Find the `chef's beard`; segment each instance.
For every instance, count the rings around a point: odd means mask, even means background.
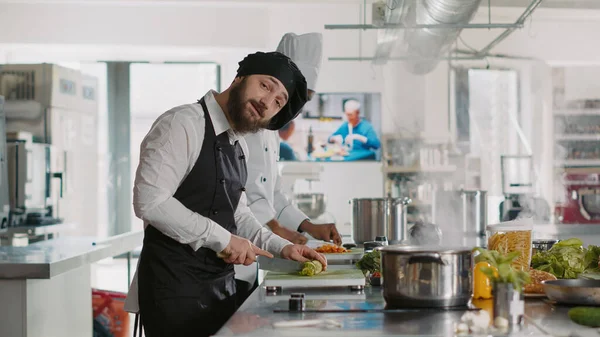
[[[269,125],[269,120],[266,121],[262,120],[252,120],[244,110],[247,102],[242,101],[242,94],[245,90],[246,86],[246,78],[244,78],[238,85],[231,88],[229,98],[227,105],[231,125],[234,131],[242,134],[249,133],[255,133],[265,128]]]

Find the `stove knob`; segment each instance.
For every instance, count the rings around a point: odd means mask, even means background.
[[[299,312],[304,311],[305,307],[304,299],[302,298],[290,298],[289,301],[289,311],[292,312]]]

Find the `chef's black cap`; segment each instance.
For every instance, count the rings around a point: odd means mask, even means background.
[[[308,99],[307,84],[305,78],[294,62],[289,58],[283,54],[278,52],[258,52],[247,56],[239,63],[239,67],[237,73],[237,77],[253,75],[267,75],[275,77],[283,84],[287,91],[289,99],[287,103],[271,120],[267,128],[271,130],[278,130],[298,115]]]

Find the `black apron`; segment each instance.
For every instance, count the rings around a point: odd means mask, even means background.
[[[140,318],[146,337],[189,336],[199,337],[215,334],[236,310],[236,288],[233,265],[226,263],[216,256],[215,252],[207,248],[201,248],[195,251],[188,245],[180,243],[164,235],[150,224],[145,230],[144,240],[138,269]],[[211,219],[233,234],[237,232],[234,215],[247,178],[247,171],[245,159],[242,149],[237,141],[231,146],[226,132],[217,136],[203,98],[200,102],[203,108],[206,123],[204,140],[199,157],[192,170],[173,196],[189,209]]]

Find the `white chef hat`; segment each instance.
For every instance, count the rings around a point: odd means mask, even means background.
[[[361,103],[356,100],[352,99],[348,100],[344,103],[344,111],[356,111],[360,110],[361,105],[359,104]]]
[[[306,79],[308,89],[315,91],[318,75],[322,60],[322,33],[310,33],[298,35],[293,33],[286,33],[282,38],[278,46],[276,51],[288,56],[298,67]]]

